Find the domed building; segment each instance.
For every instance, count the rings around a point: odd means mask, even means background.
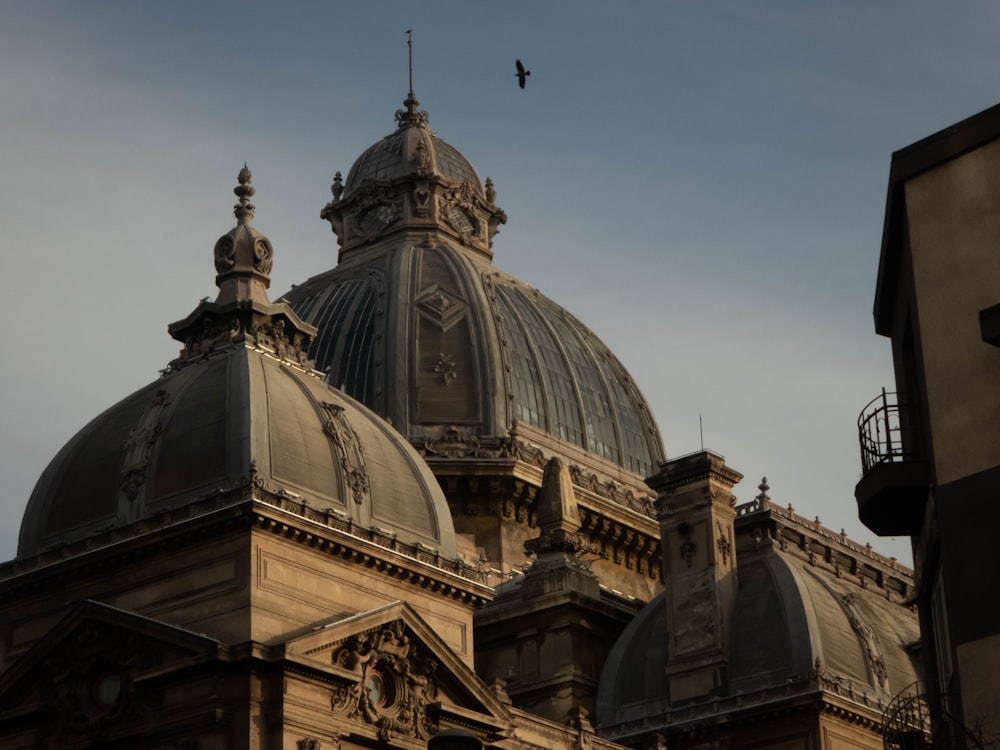
[[[340,243],[338,264],[271,303],[267,291],[274,247],[255,227],[250,170],[239,173],[234,227],[213,248],[219,295],[167,329],[183,348],[157,380],[102,413],[66,444],[41,476],[24,513],[17,559],[0,567],[0,733],[4,747],[295,747],[302,748],[421,747],[439,729],[462,728],[496,749],[697,747],[872,748],[882,746],[881,715],[919,673],[910,571],[769,500],[765,482],[756,501],[736,507],[732,488],[743,476],[710,450],[668,460],[648,405],[623,366],[591,331],[556,303],[493,265],[493,241],[507,217],[496,203],[496,187],[433,131],[411,90],[391,132],[334,179],[332,200],[321,210]]]
[[[319,329],[309,354],[331,383],[389,420],[425,458],[443,484],[459,533],[471,535],[492,570],[505,577],[525,565],[524,541],[534,535],[535,498],[545,461],[556,455],[567,461],[581,494],[585,525],[606,555],[606,576],[616,578],[615,588],[646,599],[655,591],[658,548],[650,492],[642,481],[664,457],[660,435],[645,400],[623,366],[597,337],[563,308],[492,264],[492,242],[506,216],[496,204],[496,191],[490,178],[483,182],[463,155],[432,132],[412,91],[396,115],[397,129],[363,152],[342,180],[339,172],[321,216],[330,223],[340,245],[338,266],[297,286],[283,296],[302,317]]]
[[[0,743],[6,748],[196,748],[362,746],[410,747],[444,728],[462,728],[489,742],[506,735],[519,719],[500,691],[487,688],[473,673],[473,611],[494,595],[473,551],[455,532],[445,498],[428,466],[385,420],[325,383],[305,355],[314,331],[285,304],[267,299],[273,245],[253,227],[251,174],[245,167],[238,176],[236,226],[214,245],[218,296],[168,328],[184,348],[158,379],[99,415],[66,444],[39,479],[23,517],[17,559],[0,567]],[[557,730],[560,745],[570,747],[577,732]]]
[[[600,724],[619,726],[630,713],[606,696],[624,696],[639,688],[654,691],[638,701],[643,705],[670,705],[660,663],[643,658],[648,638],[637,626],[666,628],[661,572],[662,509],[658,515],[646,478],[667,466],[657,427],[645,400],[623,366],[599,339],[565,309],[493,265],[493,241],[505,220],[492,180],[483,182],[465,157],[433,132],[412,91],[396,115],[397,129],[363,152],[343,178],[338,171],[321,217],[330,223],[340,246],[338,266],[294,288],[283,297],[319,331],[309,352],[328,380],[388,419],[423,456],[445,490],[457,532],[474,542],[493,577],[498,597],[476,614],[476,664],[483,679],[502,678],[515,705],[562,722],[577,708],[598,712]],[[753,661],[744,652],[762,628],[809,663],[774,662],[781,686],[795,672],[804,682],[824,653],[819,633],[843,632],[847,617],[862,622],[845,603],[811,624],[792,633],[764,620],[762,611],[751,610],[742,589],[735,601],[718,601],[719,618],[740,617],[724,626],[743,640],[716,644],[739,664]],[[895,562],[874,556],[872,580],[895,580],[897,602],[884,616],[893,621],[910,583]],[[775,593],[763,584],[749,598],[779,601],[812,612],[811,593],[804,585]],[[780,510],[762,500],[745,521],[727,520],[730,538],[738,525],[740,539]],[[744,678],[729,670],[722,680],[738,691],[761,687],[756,672]],[[904,614],[909,629],[884,635],[898,646],[916,641],[912,612]],[[891,683],[900,688],[917,678],[909,655]],[[553,504],[545,511],[543,472],[553,459],[563,468],[551,468]],[[641,665],[661,678],[636,682]],[[836,554],[856,555],[847,539]],[[857,630],[854,650],[868,648]],[[601,677],[606,658],[617,641],[612,661]],[[721,683],[708,692],[716,696],[728,691]],[[867,564],[856,561],[839,567],[854,570]],[[783,529],[796,515],[784,513]]]

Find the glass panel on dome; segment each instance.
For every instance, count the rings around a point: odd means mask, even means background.
[[[341,384],[347,394],[369,406],[374,408],[374,386],[372,373],[374,356],[373,346],[376,311],[373,290],[368,287],[359,301],[354,313],[350,318],[350,326],[345,336],[344,347],[345,354],[338,359],[346,365]]]
[[[652,473],[652,458],[650,454],[647,439],[648,430],[634,400],[629,397],[628,392],[609,361],[601,356],[598,361],[605,379],[610,388],[621,431],[623,446],[623,466],[645,478]]]
[[[511,287],[503,290],[509,293],[511,302],[526,325],[525,331],[541,358],[541,369],[548,402],[550,406],[550,423],[548,431],[560,438],[585,448],[579,404],[569,366],[552,332],[539,315],[536,302],[529,300],[521,289]]]
[[[358,187],[357,183],[366,178],[379,179],[393,176],[401,168],[402,148],[402,140],[396,133],[385,138],[374,145],[358,159],[348,178],[349,185],[352,189]]]
[[[542,379],[539,373],[533,353],[523,330],[522,323],[511,307],[505,295],[501,293],[497,298],[498,306],[507,325],[506,330],[510,344],[511,361],[514,377],[516,418],[543,429],[547,429],[545,404],[541,388]]]
[[[331,289],[322,300],[310,305],[312,314],[306,319],[323,332],[314,340],[310,353],[316,368],[327,372],[326,379],[328,383],[369,406],[374,407],[373,363],[375,358],[373,347],[376,312],[373,289],[364,279],[351,279]],[[306,309],[303,305],[296,304],[298,310]]]
[[[465,180],[473,183],[474,187],[479,187],[478,177],[467,160],[456,150],[448,144],[435,137],[435,147],[439,171],[450,180]]]
[[[314,340],[310,354],[319,370],[325,370],[334,359],[338,343],[342,336],[342,328],[346,318],[346,312],[352,303],[360,293],[364,282],[354,279],[333,287],[318,305],[315,314],[304,306],[296,304],[296,308],[305,319],[319,328],[322,333]],[[339,387],[340,383],[335,384]]]
[[[615,462],[619,462],[618,438],[615,428],[615,422],[606,388],[600,375],[598,360],[582,341],[579,333],[553,311],[546,310],[548,322],[555,330],[571,363],[583,403],[587,434],[587,446],[590,451]]]

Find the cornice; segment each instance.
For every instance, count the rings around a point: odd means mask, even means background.
[[[209,542],[238,528],[259,528],[357,564],[376,569],[413,584],[477,606],[492,600],[493,590],[486,584],[487,574],[461,561],[442,559],[437,551],[419,543],[409,544],[378,528],[362,528],[331,510],[314,510],[307,502],[263,490],[252,484],[216,494],[121,528],[113,528],[78,542],[65,544],[24,559],[17,559],[0,566],[0,602],[50,586],[53,578],[65,581],[99,573],[163,554],[175,556],[180,549]]]
[[[789,683],[664,711],[656,716],[647,717],[598,728],[599,734],[612,741],[634,745],[637,739],[659,734],[669,739],[683,736],[686,742],[715,735],[723,724],[727,734],[752,725],[778,717],[813,712],[835,717],[869,731],[881,733],[884,704],[861,693],[855,693],[842,685],[842,681],[822,671],[799,683]]]

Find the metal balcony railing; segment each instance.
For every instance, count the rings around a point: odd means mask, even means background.
[[[921,460],[917,428],[917,410],[912,395],[903,393],[887,393],[883,387],[881,394],[864,407],[858,419],[859,439],[863,474],[867,474],[875,466],[886,463],[897,463]]]
[[[887,707],[883,715],[883,750],[920,750],[931,747],[931,723],[929,705],[919,683],[913,683],[898,694]]]

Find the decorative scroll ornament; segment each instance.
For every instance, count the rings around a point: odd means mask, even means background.
[[[232,268],[235,263],[235,243],[233,239],[230,235],[225,235],[218,240],[214,249],[214,259],[216,271],[222,273]]]
[[[132,428],[123,444],[124,452],[119,484],[121,490],[127,500],[131,502],[136,500],[146,480],[146,473],[153,448],[161,433],[162,425],[160,418],[166,406],[170,403],[171,397],[167,391],[158,389],[136,425]]]
[[[379,741],[388,742],[395,734],[425,741],[433,735],[438,727],[427,711],[427,705],[438,701],[438,688],[433,678],[437,668],[437,662],[411,641],[401,619],[349,638],[331,653],[332,663],[352,671],[359,677],[359,683],[335,685],[331,695],[331,708],[334,713],[351,718],[359,718],[375,726]]]
[[[370,485],[359,438],[347,420],[344,407],[330,402],[323,402],[319,404],[325,413],[324,430],[331,440],[337,452],[352,499],[359,505],[363,503],[370,490]]]
[[[839,597],[841,603],[847,612],[851,626],[855,631],[862,643],[866,660],[873,676],[875,685],[882,688],[888,688],[888,673],[876,631],[861,612],[857,605],[853,594],[847,593]]]

